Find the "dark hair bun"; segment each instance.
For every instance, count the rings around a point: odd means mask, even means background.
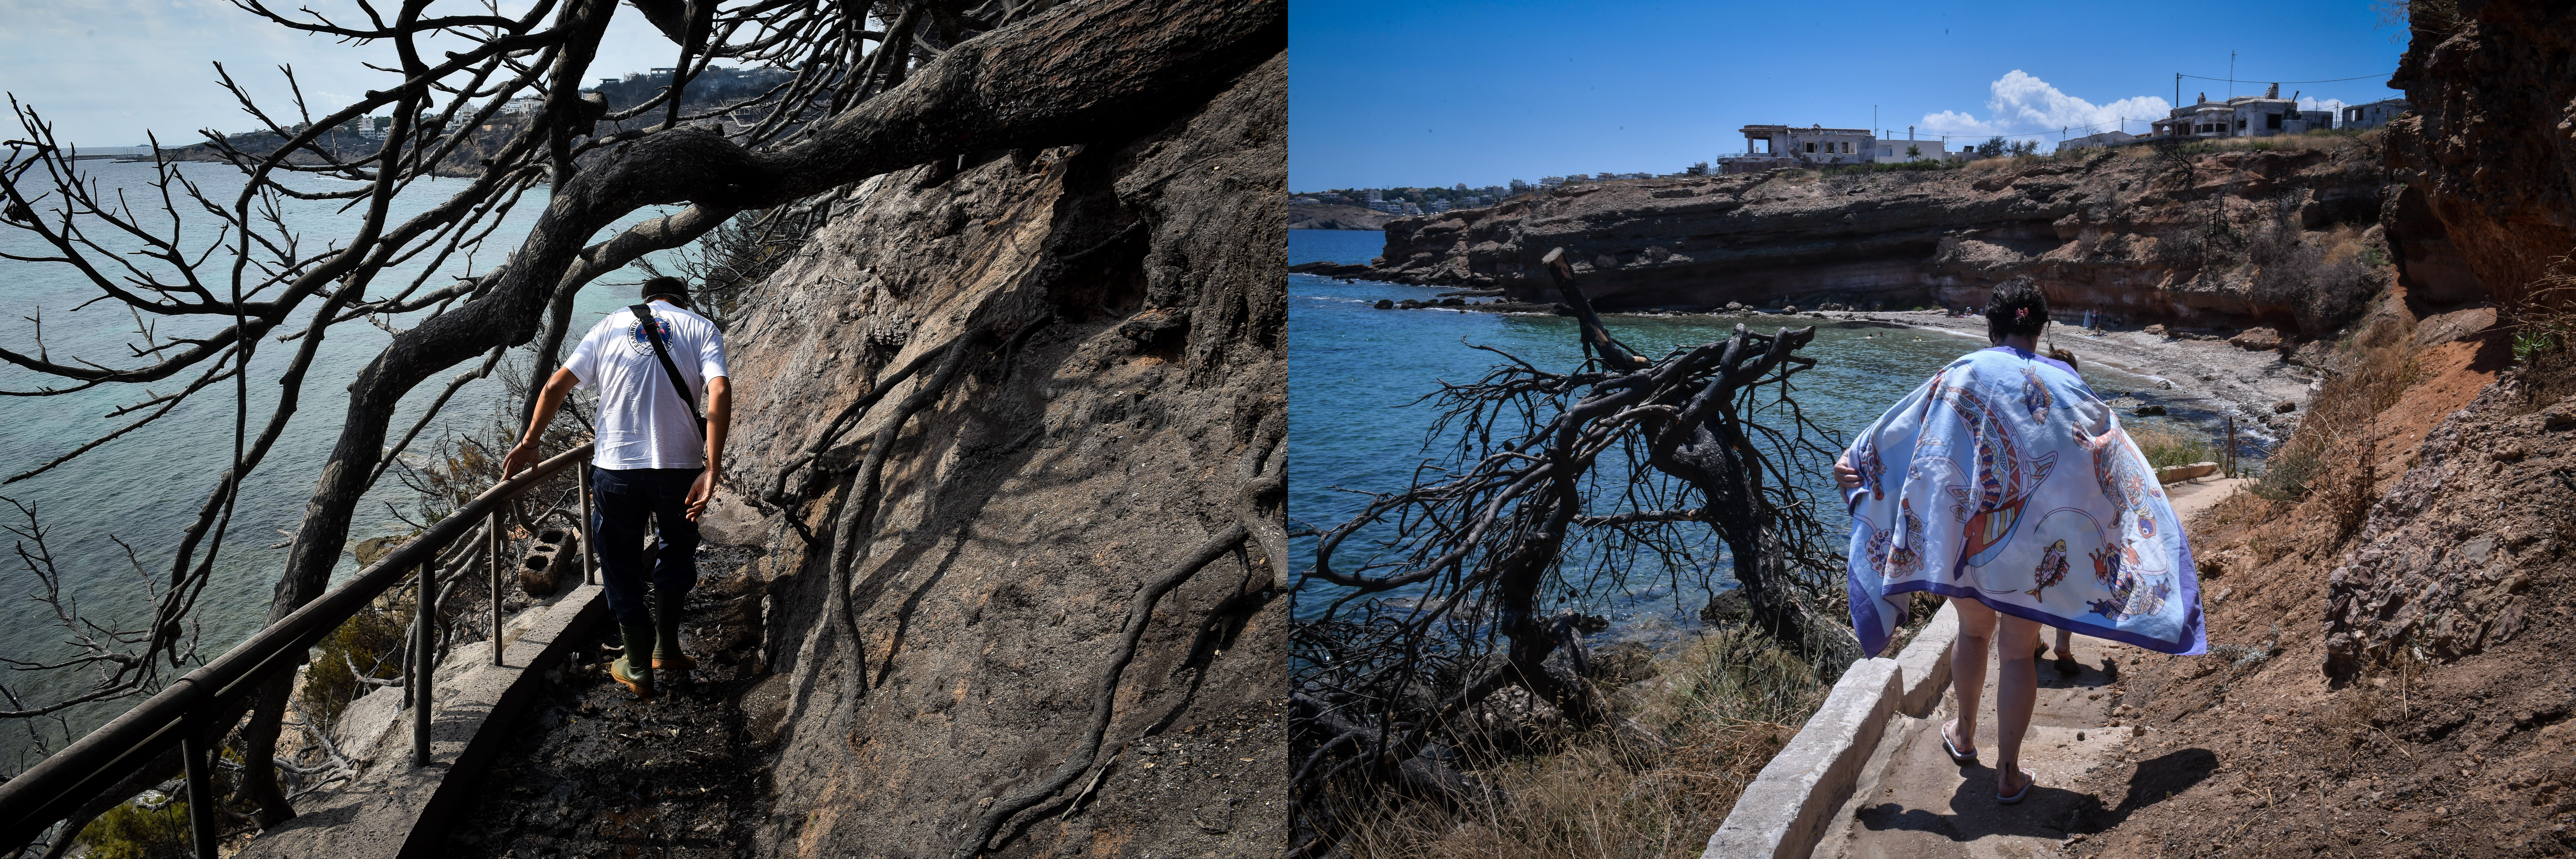
[[[1991,334],[1998,336],[2009,334],[2038,334],[2049,319],[2045,295],[2034,282],[2025,278],[2017,278],[1992,288],[1985,310]]]

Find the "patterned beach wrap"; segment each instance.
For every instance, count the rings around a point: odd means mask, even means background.
[[[1996,611],[2167,654],[2198,655],[2207,648],[2196,572],[2179,522],[2151,467],[2111,411],[2067,364],[1999,346],[1972,353],[1949,364],[1861,433],[1847,456],[1863,485],[1847,492],[1853,519],[1847,582],[1855,630],[1869,654],[1882,651],[1905,615],[1906,594],[1920,590],[1979,601]]]

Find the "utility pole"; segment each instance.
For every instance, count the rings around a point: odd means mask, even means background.
[[[2179,87],[2182,74],[2178,72],[2175,75],[2175,96],[2172,106],[2176,108],[2180,108],[2179,95]]]
[[[2231,49],[2229,70],[2230,76],[2229,87],[2227,91],[2229,99],[2232,99],[2233,72],[2237,57],[2237,52]]]

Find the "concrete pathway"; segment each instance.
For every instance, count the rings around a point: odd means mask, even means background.
[[[2165,485],[2164,489],[2177,514],[2187,525],[2195,515],[2234,494],[2241,488],[2250,488],[2253,480],[2246,478],[2225,478],[2207,477]]]
[[[1874,859],[1903,857],[2059,857],[2074,833],[2096,831],[2124,814],[2133,798],[2078,792],[2080,777],[2103,766],[2124,764],[2138,744],[2156,740],[2154,728],[2141,731],[2112,712],[2116,674],[2103,671],[2112,659],[2124,666],[2147,651],[2080,635],[2072,640],[2083,670],[2071,678],[2059,674],[2051,663],[2042,660],[2032,726],[2023,744],[2021,766],[2038,775],[2029,797],[2015,807],[1994,802],[1996,745],[1995,684],[2000,672],[1990,652],[1975,741],[1980,761],[1962,768],[1941,749],[1939,726],[1956,714],[1956,695],[1944,693],[1941,705],[1924,720],[1897,715],[1855,789],[1812,855],[1818,859]],[[2229,496],[2250,481],[2242,479],[2200,479],[2164,487],[2184,521]],[[2053,641],[2054,631],[2043,629],[2042,643]]]
[[[1938,727],[1955,714],[1956,697],[1949,694],[1927,719],[1898,716],[1836,821],[1812,855],[1821,859],[1877,859],[1881,857],[2056,857],[2078,826],[2078,815],[2105,808],[2103,798],[2073,790],[2082,775],[2121,756],[2134,740],[2132,727],[2110,727],[2111,677],[2102,670],[2107,659],[2126,661],[2143,650],[2078,635],[2073,641],[2084,668],[2076,677],[2063,677],[2048,661],[2039,663],[2040,683],[2031,728],[2023,744],[2021,766],[2038,776],[2029,796],[2017,806],[1999,806],[1993,799],[1998,750],[1993,702],[1998,669],[1990,656],[1975,742],[1980,761],[1964,767],[1954,764],[1941,747]]]

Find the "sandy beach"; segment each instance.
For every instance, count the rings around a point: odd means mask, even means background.
[[[2055,346],[2074,352],[2080,362],[2102,366],[2145,378],[2152,383],[2172,385],[2164,396],[2224,413],[2233,407],[2241,427],[2252,422],[2269,435],[2283,438],[2295,427],[2321,377],[2315,371],[2291,362],[2281,352],[2245,350],[2220,339],[2152,335],[2138,329],[2106,330],[2094,335],[2069,325],[2052,325],[2048,337]],[[1908,312],[1826,313],[1822,317],[1884,323],[1935,331],[1984,342],[1987,322],[1981,317],[1950,317],[1937,310]],[[2275,412],[2275,403],[2292,402],[2298,407],[2289,413]]]
[[[2236,415],[2240,431],[2275,441],[2285,438],[2296,426],[2321,378],[2316,371],[2292,362],[2280,351],[2253,351],[2234,346],[2224,338],[2186,330],[2178,336],[2159,336],[2134,328],[2088,333],[2071,325],[2052,325],[2048,336],[2053,345],[2074,352],[2080,363],[2138,377],[2135,390],[2154,390],[2156,401]],[[1954,317],[1937,310],[1860,312],[1829,311],[1769,315],[1787,326],[1797,320],[1862,322],[1957,337],[1970,346],[1986,343],[1986,321],[1981,317]],[[1491,305],[1472,305],[1466,308],[1423,308],[1427,310],[1478,311]],[[2285,401],[2296,404],[2291,412],[2276,412],[2276,404]],[[2104,390],[2097,393],[2113,399],[2129,391]]]

